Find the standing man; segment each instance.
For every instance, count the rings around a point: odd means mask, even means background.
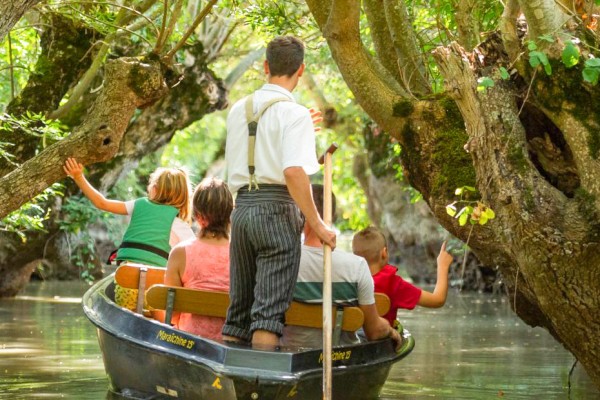
[[[304,71],[304,44],[294,36],[277,37],[267,45],[264,67],[268,83],[253,94],[235,103],[228,116],[227,125],[226,158],[229,186],[233,193],[237,192],[236,205],[232,215],[230,254],[230,303],[223,331],[224,340],[249,341],[259,347],[276,347],[283,330],[285,313],[291,301],[299,266],[301,250],[300,238],[305,220],[322,242],[335,247],[335,233],[324,224],[315,207],[308,176],[319,170],[316,154],[313,117],[308,109],[296,103],[291,93]]]

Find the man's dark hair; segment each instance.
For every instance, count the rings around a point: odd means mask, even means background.
[[[324,191],[324,186],[320,184],[311,184],[312,188],[313,198],[319,215],[323,218],[323,213]],[[334,194],[332,192],[332,223],[336,218],[336,199]]]
[[[304,44],[298,39],[292,36],[281,36],[272,40],[268,45],[266,51],[266,58],[269,66],[270,76],[291,76],[299,69],[303,62],[304,58]]]

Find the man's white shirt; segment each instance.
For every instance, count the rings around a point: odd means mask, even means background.
[[[302,167],[308,176],[320,170],[316,155],[316,148],[314,127],[309,110],[305,107],[296,103],[291,93],[282,87],[274,84],[266,84],[253,94],[253,106],[255,114],[267,101],[276,98],[287,97],[290,101],[282,101],[274,104],[266,110],[260,119],[258,124],[255,149],[255,174],[258,184],[285,184],[284,169],[291,167]],[[249,183],[248,159],[248,129],[245,111],[245,98],[235,103],[229,113],[227,121],[226,157],[228,174],[228,184],[232,192],[236,193],[239,188]]]

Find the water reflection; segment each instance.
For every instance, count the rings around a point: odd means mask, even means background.
[[[529,328],[513,314],[506,299],[484,295],[451,293],[446,307],[440,310],[422,309],[401,312],[400,319],[416,338],[416,347],[404,364],[397,364],[393,369],[381,395],[387,399],[425,399],[433,398],[456,399],[487,399],[496,398],[519,399],[568,399],[568,375],[575,359],[542,328]],[[571,381],[571,399],[599,399],[600,394],[591,383],[581,366],[576,366]]]
[[[411,331],[416,339],[416,347],[412,354],[394,367],[382,393],[383,399],[490,399],[495,398],[518,399],[566,399],[568,374],[574,359],[542,329],[531,329],[515,317],[506,301],[499,298],[481,295],[459,295],[451,293],[447,307],[439,310],[418,309],[413,312],[401,312],[401,320]],[[107,399],[107,383],[93,325],[87,321],[81,309],[80,298],[89,286],[76,282],[31,283],[17,299],[0,300],[0,399],[53,399],[57,398],[94,400]],[[577,365],[572,380],[572,399],[596,399],[600,397],[581,367]]]
[[[52,399],[58,398],[73,399],[104,399],[107,389],[107,383],[99,350],[94,327],[89,323],[83,314],[81,306],[81,296],[89,286],[78,282],[48,282],[29,285],[21,295],[14,299],[6,299],[0,300],[0,381],[0,399],[35,399],[39,398]]]

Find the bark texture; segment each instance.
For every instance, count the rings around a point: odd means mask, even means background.
[[[390,78],[377,69],[379,55],[364,53],[358,27],[358,4],[344,0],[314,1],[306,0],[330,47],[334,58],[357,100],[378,125],[398,140],[402,147],[401,155],[405,178],[421,193],[438,221],[449,231],[468,244],[484,264],[499,268],[514,299],[514,310],[528,324],[545,328],[578,358],[596,385],[600,387],[600,288],[600,219],[599,166],[600,91],[581,80],[581,66],[569,69],[559,62],[563,42],[558,39],[544,47],[552,66],[552,74],[548,76],[542,69],[532,69],[527,60],[527,40],[536,40],[539,35],[556,34],[558,38],[562,29],[591,41],[591,49],[597,48],[597,37],[584,31],[589,28],[563,25],[569,18],[555,1],[508,1],[501,26],[503,35],[489,34],[487,40],[469,53],[456,43],[435,50],[434,59],[446,85],[444,94],[414,99],[387,83]],[[445,211],[445,206],[455,200],[454,189],[465,185],[476,186],[480,197],[476,199],[490,206],[496,212],[496,219],[487,224],[461,227]],[[501,80],[497,68],[513,66],[514,57],[521,57],[508,80]],[[478,89],[478,80],[483,77],[493,77],[495,85],[484,90]],[[523,12],[525,19],[517,21],[518,10]],[[519,32],[524,26],[527,37]]]
[[[91,48],[97,35],[94,31],[76,23],[72,19],[56,14],[51,14],[44,17],[46,27],[40,38],[41,51],[38,57],[34,71],[29,78],[27,84],[19,94],[6,108],[7,113],[17,117],[23,115],[27,112],[46,114],[55,109],[68,90],[79,78],[90,65],[93,53]],[[0,140],[11,144],[10,151],[14,157],[13,162],[19,164],[32,157],[40,146],[42,139],[38,137],[26,134],[23,130],[17,129],[10,132],[2,132]],[[4,176],[13,169],[14,165],[0,157],[0,176]]]
[[[4,38],[5,36],[19,20],[25,12],[41,1],[39,0],[8,0],[0,2],[0,43]]]
[[[90,169],[90,177],[101,191],[106,192],[145,155],[157,150],[169,142],[177,130],[182,129],[211,112],[222,109],[227,105],[226,92],[220,79],[208,68],[203,47],[199,43],[186,49],[186,63],[181,83],[170,90],[167,94],[150,106],[143,109],[128,126],[115,157],[109,161],[97,164]],[[47,277],[64,278],[78,274],[72,263],[72,255],[77,245],[77,237],[59,230],[56,220],[61,218],[60,204],[54,204],[52,218],[45,223],[46,232],[31,232],[26,243],[22,243],[16,235],[4,234],[1,240],[0,253],[0,271],[11,271],[11,275],[4,275],[0,289],[0,296],[12,296],[23,287],[32,271],[31,265],[43,265]],[[93,95],[84,97],[80,109],[85,109],[97,99]],[[88,113],[81,116],[71,115],[71,121],[77,125],[84,121],[77,121]],[[94,262],[100,263],[97,256]]]

